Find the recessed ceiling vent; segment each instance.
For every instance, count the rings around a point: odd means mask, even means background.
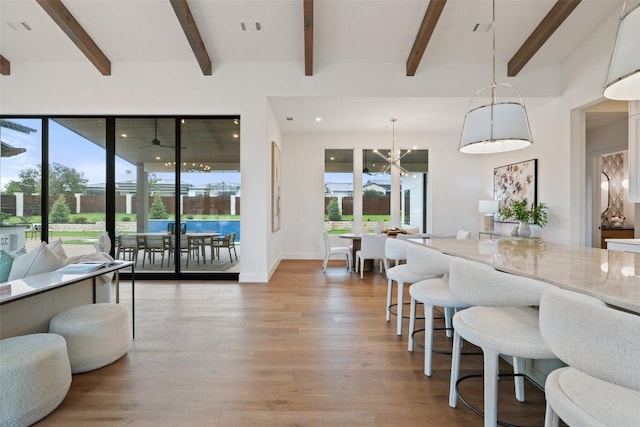
[[[26,22],[22,21],[24,22],[17,23],[13,22],[7,22],[7,24],[12,30],[17,31],[22,31],[26,30],[28,31],[32,31],[32,27]]]
[[[477,23],[473,28],[472,32],[488,32],[491,30],[492,24],[490,23]]]
[[[242,31],[249,32],[258,32],[262,31],[261,23],[258,21],[243,21],[239,24],[241,24]]]

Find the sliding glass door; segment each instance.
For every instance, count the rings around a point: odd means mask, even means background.
[[[179,205],[181,237],[180,242],[181,270],[187,272],[221,272],[239,271],[240,249],[240,151],[240,122],[238,117],[229,117],[216,119],[184,118],[179,121],[180,141],[179,181],[181,188]]]

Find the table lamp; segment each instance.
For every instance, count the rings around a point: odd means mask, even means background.
[[[499,211],[499,200],[480,200],[478,209],[480,213],[484,213],[483,231],[488,232],[494,232],[494,213]]]

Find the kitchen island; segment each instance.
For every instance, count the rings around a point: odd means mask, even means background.
[[[588,247],[570,246],[530,239],[478,240],[430,239],[416,242],[435,249],[447,254],[491,265],[498,270],[544,281],[562,288],[585,294],[598,298],[611,306],[631,312],[640,314],[640,253],[625,252],[614,250],[606,250]]]

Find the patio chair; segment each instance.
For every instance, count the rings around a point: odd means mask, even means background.
[[[117,238],[116,259],[120,259],[120,255],[122,254],[124,260],[128,256],[128,261],[134,261],[134,264],[137,263],[138,254],[141,249],[144,249],[144,241],[141,242],[139,237],[135,235],[128,235],[124,234],[122,235],[118,235]]]
[[[233,258],[231,252],[233,250],[235,256],[235,260],[238,260],[237,254],[235,246],[235,232],[232,232],[221,238],[211,240],[211,258],[213,263],[214,251],[217,258],[220,259],[220,248],[227,248],[229,252],[229,256],[231,261],[233,261]]]
[[[144,247],[143,260],[142,264],[144,268],[145,260],[147,257],[150,264],[155,264],[155,255],[158,254],[161,256],[161,267],[163,267],[165,255],[165,252],[168,252],[170,257],[171,251],[171,245],[170,241],[169,236],[160,235],[156,236],[144,236]]]

